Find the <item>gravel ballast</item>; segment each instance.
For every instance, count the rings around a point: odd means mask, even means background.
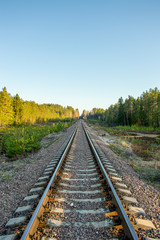
[[[53,158],[56,154],[58,150],[62,145],[67,138],[71,133],[75,125],[73,125],[66,130],[61,132],[61,134],[57,133],[59,134],[54,133],[51,135],[56,136],[56,135],[61,136],[56,142],[52,144],[47,148],[42,147],[40,150],[33,155],[29,156],[26,158],[22,159],[23,163],[23,168],[22,168],[18,171],[17,172],[15,168],[13,171],[15,171],[12,179],[7,181],[0,182],[0,235],[3,233],[5,225],[12,216],[16,209],[20,204],[24,198],[28,195],[31,188],[33,188],[38,179],[42,174],[44,170],[48,164]]]
[[[147,219],[151,220],[156,228],[155,230],[148,231],[147,236],[153,238],[160,239],[160,192],[153,187],[149,185],[140,178],[139,174],[134,171],[133,167],[123,160],[107,147],[106,143],[99,138],[95,133],[91,127],[89,128],[92,134],[91,134],[94,139],[101,148],[107,158],[111,163],[114,167],[114,168],[118,173],[119,177],[122,178],[124,184],[126,184],[128,188],[131,192],[133,197],[138,201],[138,207],[141,207],[145,211]]]
[[[32,157],[33,161],[29,162],[24,160],[23,168],[18,171],[14,173],[14,177],[10,180],[2,182],[0,182],[0,235],[3,233],[4,227],[24,198],[28,195],[31,188],[33,188],[39,177],[41,177],[44,170],[48,164],[53,158],[56,154],[58,150],[73,130],[74,126],[69,127],[66,132],[64,132],[58,140],[47,148],[42,148],[36,153]],[[156,228],[155,230],[148,231],[148,237],[160,239],[160,192],[155,189],[151,186],[146,184],[128,163],[123,160],[107,147],[107,146],[92,130],[92,135],[95,140],[105,154],[108,159],[112,164],[117,172],[119,177],[124,181],[122,183],[126,184],[132,195],[138,202],[137,206],[143,208],[146,214],[146,218],[152,221]],[[71,210],[75,203],[78,209],[83,209],[82,205],[84,206],[84,210],[86,209],[90,210],[90,204],[87,203],[83,205],[82,203],[77,202],[71,202]],[[92,235],[94,237],[89,239],[99,239],[96,231],[92,231],[89,233],[87,228],[82,230],[84,238],[87,233]],[[71,237],[71,232],[73,232],[73,228],[69,227],[64,227],[62,235],[65,235],[67,232],[67,237]],[[62,207],[67,206],[65,202],[62,205],[59,201],[55,204],[54,202],[54,207]],[[59,233],[59,229],[50,237],[56,237]],[[64,197],[66,193],[59,193],[57,197]],[[76,233],[77,229],[75,227],[75,235],[72,237],[77,237],[80,229]],[[95,204],[91,205],[94,207],[101,207],[100,203]],[[105,228],[102,232],[102,240],[104,235],[105,238]],[[95,190],[88,185],[87,190]],[[76,185],[76,181],[71,181],[70,184]],[[68,182],[65,180],[60,181],[65,184]],[[91,183],[93,184],[97,184],[96,180]],[[62,187],[61,185],[61,189],[66,189],[66,186]],[[110,232],[107,237],[112,236]],[[83,157],[80,153],[79,158]],[[98,198],[100,195],[94,195]],[[73,176],[75,174],[73,168]],[[64,177],[68,177],[65,174]],[[57,218],[62,215],[57,216]]]
[[[43,216],[41,216],[39,225],[34,237],[34,239],[42,238],[49,239],[53,239],[54,238],[58,240],[63,239],[100,239],[120,239],[125,235],[122,233],[117,235],[117,233],[113,232],[112,227],[121,223],[117,216],[112,219],[109,218],[104,215],[114,209],[106,205],[112,200],[107,187],[103,185],[104,180],[100,171],[97,167],[96,161],[91,151],[81,124],[80,124],[69,153],[63,163],[62,168],[56,181],[48,203],[46,206]],[[95,173],[87,172],[92,164]],[[69,167],[71,171],[65,171]]]

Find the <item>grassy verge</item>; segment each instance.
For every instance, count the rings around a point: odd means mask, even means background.
[[[130,143],[126,141],[120,139],[112,143],[108,144],[108,146],[110,149],[124,160],[130,164],[134,169],[141,177],[143,179],[148,183],[146,184],[153,184],[153,186],[160,190],[160,171],[157,166],[159,162],[155,159],[151,159],[147,161],[143,158],[138,156],[133,153]],[[159,156],[160,158],[160,154],[159,152]]]
[[[32,126],[14,127],[7,129],[3,129],[2,133],[0,136],[0,150],[1,154],[6,154],[7,157],[11,158],[11,160],[15,160],[13,159],[16,158],[20,155],[27,153],[40,148],[41,147],[40,140],[45,136],[51,133],[60,131],[65,128],[69,126],[69,124],[60,122],[56,124],[54,123],[50,125]]]

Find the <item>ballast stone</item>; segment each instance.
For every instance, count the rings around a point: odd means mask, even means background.
[[[45,188],[42,187],[36,187],[38,188],[33,188],[29,191],[31,192],[34,192],[41,191]]]
[[[131,195],[131,194],[130,190],[119,188],[117,188],[117,190],[120,194],[124,194]]]
[[[115,188],[122,188],[127,189],[127,186],[125,184],[121,183],[115,183]]]
[[[108,168],[113,168],[113,167],[110,163],[106,162],[104,162],[104,166]]]
[[[127,204],[127,205],[131,203],[132,204],[133,203],[134,204],[138,203],[136,199],[132,197],[123,196],[122,198],[125,204]]]
[[[45,171],[52,171],[54,169],[51,167],[47,168],[46,167]]]
[[[39,182],[35,183],[35,186],[41,186],[46,184],[48,182],[46,181],[41,181],[43,182]]]
[[[54,238],[49,238],[44,236],[40,239],[43,240],[57,240],[57,238],[52,237]]]
[[[139,229],[139,228],[147,230],[154,229],[156,229],[153,223],[149,220],[135,218],[135,224],[136,222],[135,228]]]
[[[113,181],[120,181],[121,183],[122,179],[118,177],[110,176]]]
[[[38,180],[44,180],[49,178],[49,176],[46,176],[38,178]]]
[[[106,166],[108,167],[106,167],[108,171],[116,173],[116,170],[113,168]]]
[[[160,240],[156,238],[157,239],[153,238],[146,237],[144,240]]]
[[[96,222],[89,222],[85,223],[81,222],[77,222],[71,223],[67,222],[54,219],[48,219],[47,224],[48,225],[52,227],[52,226],[57,227],[63,227],[67,226],[78,227],[84,226],[88,227],[93,226],[91,227],[97,228],[110,227],[114,225],[112,220],[108,221],[109,220],[105,221],[107,220]]]
[[[128,211],[131,215],[140,216],[140,215],[145,216],[146,214],[142,208],[130,206],[128,207]]]
[[[28,201],[37,199],[39,197],[38,193],[37,195],[26,196],[24,199],[24,201]]]
[[[0,240],[15,240],[17,236],[16,234],[11,234],[9,235],[4,235],[0,236]]]
[[[42,174],[45,175],[51,175],[53,171],[46,171]]]
[[[32,206],[31,205],[27,205],[27,206],[18,207],[15,212],[18,213],[32,210]]]
[[[53,164],[49,164],[48,163],[47,168],[51,168],[51,166],[53,170],[53,166],[54,168],[56,164],[51,163]]]
[[[112,176],[118,177],[118,174],[110,171],[108,171],[109,175]]]
[[[12,227],[23,224],[26,220],[27,219],[26,216],[21,216],[23,217],[12,218],[7,222],[6,227]]]

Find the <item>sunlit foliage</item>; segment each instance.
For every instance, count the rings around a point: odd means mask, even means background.
[[[129,97],[124,101],[122,97],[121,97],[115,105],[111,105],[108,109],[104,110],[97,109],[95,108],[88,114],[87,118],[90,119],[101,120],[105,121],[108,125],[109,126],[117,126],[115,125],[130,126],[134,125],[141,126],[150,126],[156,128],[156,127],[160,127],[160,91],[156,88],[145,92],[139,97],[136,99],[131,96],[127,96]]]
[[[32,101],[23,101],[17,93],[16,96],[12,97],[7,91],[5,87],[4,87],[0,93],[0,126],[17,125],[23,124],[27,124],[44,123],[48,121],[57,119],[62,120],[68,118],[72,119],[77,118],[79,118],[79,113],[78,109],[74,110],[71,106],[63,107],[57,104],[42,104],[40,105]]]
[[[50,125],[32,126],[33,125],[27,126],[7,128],[3,130],[3,135],[1,136],[0,147],[0,152],[6,154],[6,156],[11,157],[21,155],[32,151],[41,147],[40,140],[45,136],[53,132],[57,132],[69,126],[67,123],[62,123],[60,122],[56,124],[54,123]]]

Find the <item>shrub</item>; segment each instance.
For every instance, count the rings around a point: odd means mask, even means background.
[[[30,152],[33,150],[38,149],[41,147],[40,142],[41,139],[45,136],[53,132],[57,132],[68,126],[67,123],[64,124],[60,122],[57,124],[53,123],[52,125],[48,126],[49,125],[41,126],[25,126],[17,128],[12,128],[8,130],[6,130],[1,138],[0,150],[4,153],[9,157],[17,156],[18,155],[25,154],[26,152]]]

